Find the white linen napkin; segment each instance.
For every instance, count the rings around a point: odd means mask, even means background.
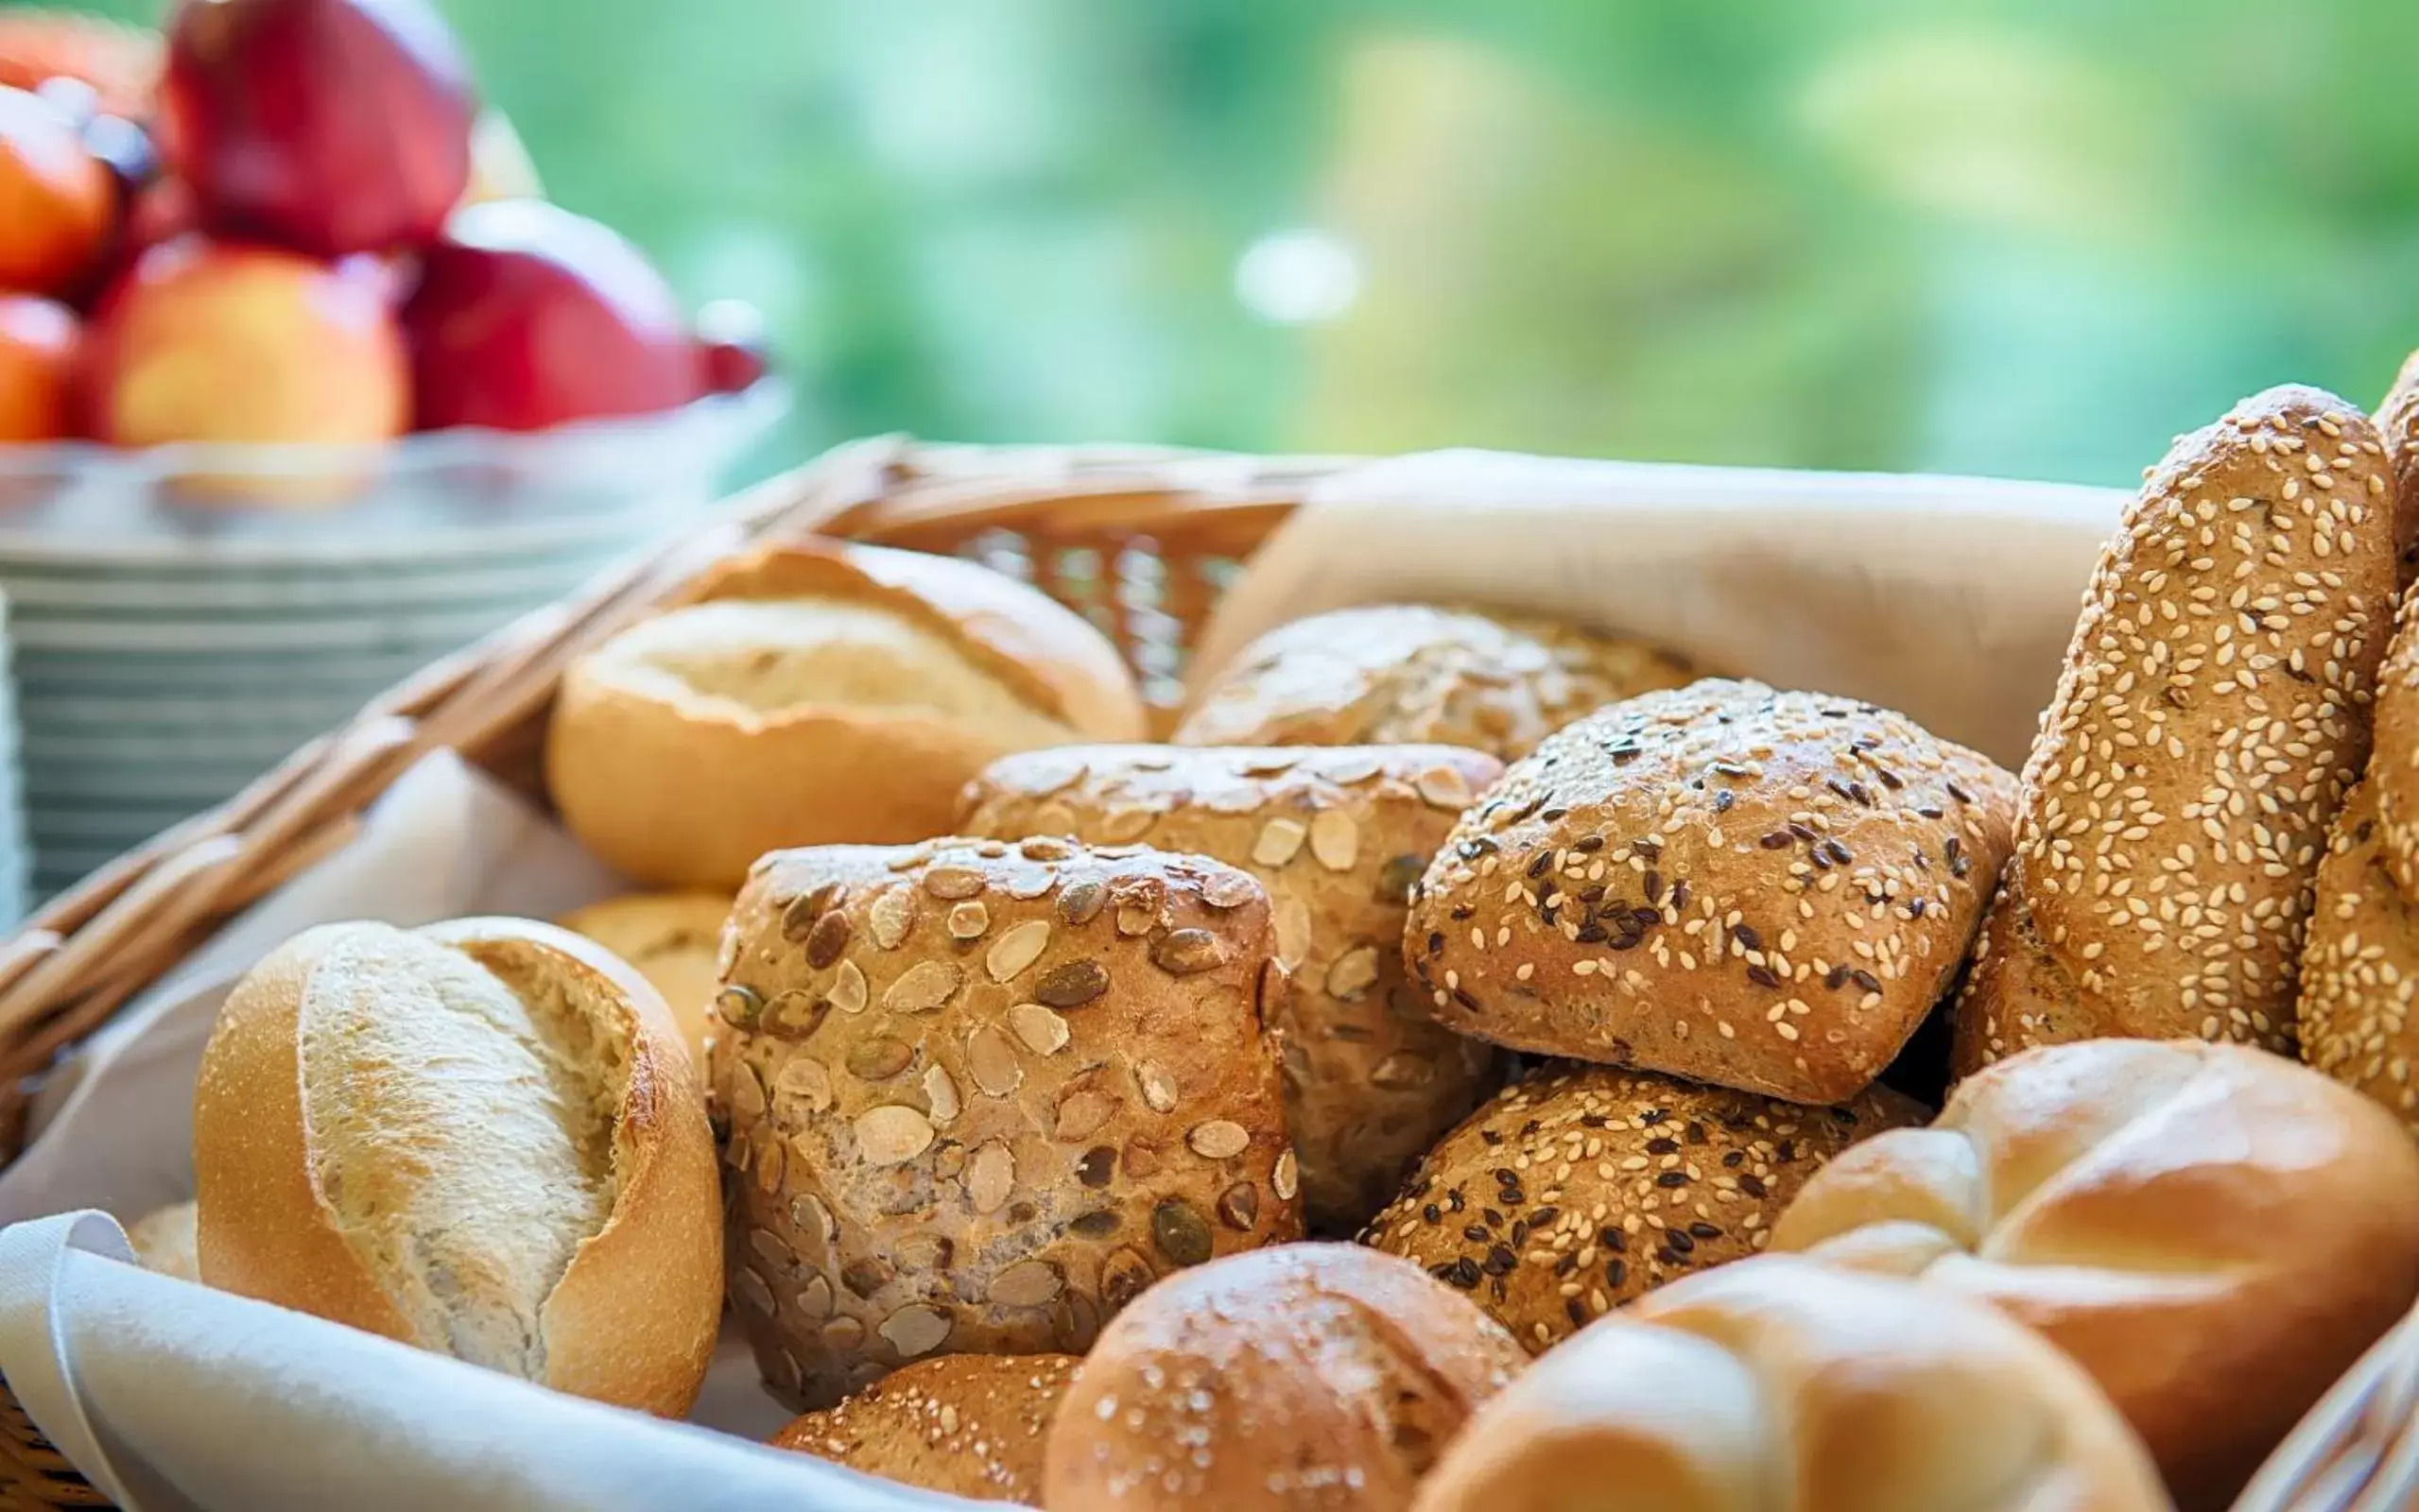
[[[1193,686],[1265,629],[1326,610],[1374,603],[1459,601],[1563,615],[1659,641],[1716,669],[1882,703],[2013,768],[2021,765],[2050,694],[2091,571],[2129,496],[2119,490],[1948,477],[1821,473],[1559,459],[1464,451],[1399,457],[1335,474],[1257,552],[1197,646]]]

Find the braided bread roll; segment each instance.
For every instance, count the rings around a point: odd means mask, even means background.
[[[2110,1036],[2245,1040],[2289,1052],[2304,932],[2327,829],[2368,755],[2367,710],[2392,624],[2395,546],[2386,451],[2376,428],[2354,405],[2318,389],[2282,387],[2247,399],[2220,422],[2181,438],[2147,481],[2094,574],[2056,696],[2024,773],[2015,843],[1956,1013],[1955,1066],[1961,1074],[2034,1045]]]
[[[1742,1262],[1666,1288],[1598,1322],[1540,1361],[1478,1413],[1423,1486],[1412,1512],[2150,1512],[2170,1506],[2146,1454],[2087,1376],[2041,1339],[1986,1307],[1945,1292],[1773,1256]]]
[[[2044,1334],[2088,1370],[2145,1440],[2183,1506],[2220,1508],[2326,1388],[2419,1297],[2419,1149],[2379,1108],[2292,1062],[2248,1047],[2106,1040],[2034,1050],[1966,1080],[1930,1128],[1887,1131],[1848,1149],[1812,1177],[1774,1228],[1771,1248],[1908,1277],[1986,1300]]]

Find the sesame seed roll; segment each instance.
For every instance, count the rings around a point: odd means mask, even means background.
[[[2033,1045],[2108,1036],[2245,1040],[2289,1052],[2304,929],[2328,826],[2368,754],[2370,704],[2392,623],[2395,571],[2390,476],[2378,432],[2354,405],[2315,388],[2281,387],[2250,398],[2219,422],[2181,438],[2147,480],[2094,573],[2059,687],[2025,772],[2015,845],[1958,1012],[1956,1063],[1961,1074]]]
[[[946,1355],[911,1364],[831,1408],[802,1416],[768,1441],[772,1447],[806,1453],[872,1475],[939,1493],[976,1500],[1039,1505],[1046,1433],[1081,1361],[1068,1354],[1021,1356]]]
[[[1369,1225],[1364,1243],[1419,1263],[1441,1280],[1466,1293],[1533,1352],[1541,1352],[1604,1314],[1670,1280],[1763,1250],[1775,1219],[1823,1163],[1867,1135],[1925,1121],[1923,1108],[1888,1089],[1874,1088],[1841,1108],[1810,1108],[1640,1072],[1560,1062],[1501,1093],[1430,1151],[1395,1202]]]
[[[1836,1103],[1860,1092],[1888,1065],[1955,978],[2009,846],[2014,780],[1982,756],[1935,738],[1900,714],[1850,699],[1719,679],[1614,704],[1551,736],[1463,816],[1413,896],[1406,959],[1447,1028],[1523,1050],[1652,1070],[1811,1105]]]

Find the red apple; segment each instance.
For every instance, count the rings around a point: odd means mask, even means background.
[[[43,442],[71,433],[71,377],[78,332],[75,316],[62,305],[31,295],[0,295],[0,443]]]
[[[543,201],[509,200],[468,206],[452,218],[443,240],[424,253],[420,284],[402,313],[412,358],[417,425],[423,429],[472,426],[531,432],[583,419],[652,413],[687,404],[702,392],[701,356],[670,287],[642,255],[613,230]]]
[[[162,143],[177,171],[190,183],[212,229],[285,245],[323,257],[391,249],[434,238],[469,183],[475,100],[459,48],[446,24],[425,0],[184,0],[170,24],[162,101]]]
[[[130,448],[181,441],[370,444],[401,433],[408,413],[407,369],[403,348],[376,270],[357,265],[332,266],[291,252],[186,236],[150,248],[104,297],[87,336],[78,378],[88,422],[97,438]]]
[[[706,387],[711,393],[727,394],[742,392],[765,377],[770,368],[763,315],[746,301],[717,300],[700,308],[696,322],[696,334],[700,346]]]

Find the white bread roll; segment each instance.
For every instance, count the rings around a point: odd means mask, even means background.
[[[2306,1411],[2419,1296],[2419,1150],[2387,1110],[2315,1072],[2260,1050],[2191,1041],[2101,1040],[2034,1049],[1966,1079],[1930,1128],[1886,1131],[1844,1152],[1812,1178],[1774,1227],[1773,1248],[1907,1277],[1989,1302],[2047,1336],[2090,1372],[2147,1443],[2183,1506],[2220,1508]]]
[[[667,1003],[696,1065],[703,1066],[715,996],[718,990],[716,965],[721,932],[732,909],[733,897],[716,892],[633,893],[605,900],[561,918],[560,925],[597,943],[638,971]]]
[[[1015,750],[1085,741],[1139,739],[1145,730],[1141,699],[1116,650],[1083,620],[1033,589],[973,563],[913,553],[826,543],[771,548],[720,565],[670,608],[622,631],[566,670],[547,737],[547,782],[568,826],[592,850],[631,877],[655,886],[737,889],[756,857],[779,848],[845,842],[908,843],[948,832],[959,790],[993,759]]]
[[[203,1056],[195,1115],[199,1276],[211,1286],[277,1303],[586,1397],[673,1417],[687,1411],[715,1345],[720,1304],[720,1192],[701,1090],[667,1008],[639,975],[592,943],[544,923],[476,918],[409,932],[370,922],[310,929],[263,960],[228,999]]]
[[[2146,1454],[2086,1375],[2036,1336],[1983,1305],[1909,1283],[1837,1271],[1792,1258],[1757,1258],[1688,1279],[1598,1322],[1548,1355],[1478,1412],[1423,1486],[1413,1512],[2163,1512],[2169,1505]]]
[[[146,1269],[189,1280],[199,1280],[196,1243],[196,1204],[190,1201],[155,1210],[128,1228],[126,1235],[139,1263]]]

